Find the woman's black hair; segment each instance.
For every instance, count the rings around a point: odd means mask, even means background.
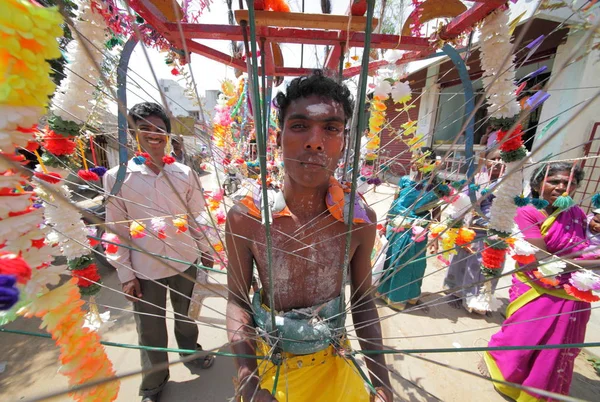
[[[571,172],[571,169],[574,169],[573,174],[573,182],[577,187],[581,183],[585,175],[583,170],[577,163],[573,168],[573,164],[568,162],[550,162],[541,164],[533,171],[530,181],[531,190],[533,198],[539,198],[540,194],[536,189],[540,188],[546,174],[546,169],[548,169],[548,178],[560,172]]]
[[[351,118],[353,110],[354,104],[351,93],[346,86],[337,82],[331,78],[325,76],[321,70],[315,70],[310,76],[298,77],[291,81],[286,90],[287,93],[279,92],[274,99],[274,104],[277,109],[277,116],[280,129],[283,129],[284,119],[288,108],[292,101],[314,95],[337,102],[343,106],[346,122]]]
[[[146,120],[150,116],[154,116],[160,118],[164,122],[167,133],[171,133],[171,122],[162,106],[156,103],[150,102],[143,102],[135,105],[130,109],[129,113],[129,117],[136,123],[141,120]]]

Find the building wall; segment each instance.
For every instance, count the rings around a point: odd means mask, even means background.
[[[597,62],[600,57],[600,52],[595,51],[577,60],[577,56],[582,56],[581,51],[583,47],[580,42],[585,33],[573,33],[557,50],[554,69],[550,78],[549,92],[551,96],[545,103],[542,111],[540,120],[546,122],[549,128],[542,127],[538,132],[534,141],[532,152],[533,159],[537,161],[547,158],[558,160],[577,158],[584,156],[585,147],[587,143],[592,154],[598,155],[598,142],[600,142],[600,133],[597,129],[595,136],[591,138],[594,125],[600,121],[600,99],[591,100],[598,92],[600,85],[600,76]],[[600,169],[592,169],[596,164],[591,160],[585,163],[586,180],[599,181]],[[589,198],[597,189],[597,184],[587,186],[585,182],[575,201]],[[573,54],[576,61],[568,62]]]
[[[160,79],[159,82],[161,89],[164,93],[166,98],[168,108],[173,116],[177,117],[182,116],[193,116],[193,113],[199,110],[198,106],[194,104],[194,102],[185,95],[185,88],[175,81],[171,79]]]

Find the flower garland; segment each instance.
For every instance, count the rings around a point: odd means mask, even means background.
[[[26,130],[36,124],[43,113],[48,97],[54,92],[55,86],[49,78],[50,66],[45,60],[59,58],[61,55],[55,38],[62,36],[62,17],[55,8],[43,8],[25,0],[7,0],[2,2],[0,16],[0,66],[0,74],[3,78],[0,82],[0,151],[10,154],[15,146],[23,147],[33,139],[32,133]]]
[[[94,109],[93,101],[96,85],[100,80],[100,73],[97,68],[102,65],[105,36],[106,24],[95,3],[89,3],[83,0],[78,3],[78,15],[74,20],[77,34],[75,39],[68,44],[65,57],[69,60],[69,69],[56,92],[53,99],[47,127],[42,135],[42,145],[52,156],[45,156],[44,162],[46,166],[64,169],[65,165],[71,168],[78,168],[80,164],[72,160],[71,156],[79,150],[81,157],[81,165],[85,168],[77,174],[83,179],[95,181],[99,180],[98,174],[88,168],[82,141],[77,139],[90,111]]]
[[[490,212],[490,219],[482,257],[482,273],[489,278],[499,276],[502,270],[511,241],[517,207],[516,199],[522,192],[523,172],[518,168],[519,162],[527,155],[523,144],[521,127],[510,130],[521,108],[516,98],[514,55],[511,54],[508,69],[503,65],[504,59],[512,50],[508,8],[504,6],[486,17],[481,27],[481,62],[484,72],[482,80],[487,91],[487,100],[494,123],[501,128],[498,134],[503,162],[505,163],[507,173],[498,186]]]
[[[115,376],[115,372],[97,333],[84,327],[86,321],[86,317],[81,307],[84,303],[80,296],[76,283],[76,279],[72,279],[61,286],[38,297],[19,313],[27,317],[39,317],[42,321],[41,328],[45,328],[52,336],[60,350],[61,373],[69,378],[69,384],[73,386],[101,380],[106,378]],[[114,401],[118,395],[120,384],[117,379],[100,385],[72,392],[71,396],[77,401]]]
[[[2,3],[0,15],[0,57],[3,61],[0,65],[0,73],[5,79],[0,84],[0,151],[8,159],[21,164],[25,157],[16,154],[15,146],[26,146],[33,151],[37,147],[30,147],[35,125],[42,114],[48,97],[55,88],[49,77],[50,67],[46,60],[61,57],[56,38],[62,35],[62,18],[56,7],[45,8],[24,0],[9,0]],[[7,310],[0,318],[3,324],[15,318],[14,312],[16,308],[45,289],[47,284],[56,284],[62,268],[48,268],[55,252],[50,242],[45,241],[47,229],[43,227],[43,214],[33,192],[23,190],[28,180],[3,159],[0,164],[0,240],[2,287],[4,294],[11,297],[1,307]],[[46,270],[55,274],[47,274]]]
[[[361,175],[358,180],[365,181],[369,184],[377,185],[382,184],[378,177],[374,177],[374,164],[379,152],[381,140],[380,135],[386,122],[386,114],[387,108],[386,101],[391,98],[394,103],[402,105],[400,112],[406,112],[414,106],[406,104],[412,99],[410,86],[407,82],[397,81],[393,78],[386,78],[380,77],[380,81],[377,85],[373,85],[373,98],[370,104],[369,130],[366,136],[367,140],[365,147],[366,151],[364,164],[361,168]],[[403,125],[404,130],[403,133],[407,137],[414,134],[416,130],[416,121],[413,128]],[[416,141],[412,138],[408,140],[402,140],[410,147],[414,145]]]
[[[58,284],[65,270],[63,266],[49,265],[59,248],[53,246],[59,239],[43,221],[43,209],[35,193],[23,190],[27,180],[2,159],[0,167],[0,292],[2,296],[0,324],[4,325],[17,317],[17,310],[21,313],[27,309],[30,315],[38,316],[61,349],[62,372],[68,376],[70,385],[77,385],[113,376],[112,366],[99,342],[98,334],[83,329],[84,315],[80,308],[83,303],[73,279],[60,287],[49,292],[48,286]],[[28,56],[12,65],[20,65],[18,69],[3,76],[14,74],[13,84],[20,79],[34,83],[36,95],[20,97],[28,91],[27,85],[8,86],[1,89],[0,115],[17,110],[22,107],[44,107],[47,97],[46,88],[50,88],[49,70],[44,58],[58,57],[58,44],[55,39],[62,34],[60,26],[62,19],[56,7],[45,8],[31,2],[19,0],[9,0],[2,3],[0,17],[0,32],[11,34],[7,40],[0,41],[0,50],[4,44],[26,39],[27,47],[37,47],[37,52],[20,51],[12,54]],[[77,401],[113,401],[117,397],[119,386],[118,380],[108,384],[72,393]],[[1,149],[14,162],[21,162],[24,157],[15,155],[15,147],[20,141],[4,142]],[[45,176],[60,180],[60,174],[44,171]],[[8,121],[17,128],[24,121],[16,118]],[[30,117],[40,111],[32,108],[26,115]],[[8,99],[17,100],[17,104],[6,103]],[[32,130],[24,130],[25,135],[31,136]],[[31,183],[35,188],[39,179]],[[35,98],[36,104],[27,103]],[[20,26],[12,27],[13,22]]]

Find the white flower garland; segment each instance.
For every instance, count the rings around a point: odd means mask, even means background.
[[[519,195],[522,190],[522,171],[518,168],[519,162],[510,162],[506,164],[506,176],[500,182],[497,189],[494,193],[495,197],[490,212],[490,221],[489,225],[494,229],[506,233],[512,233],[514,226],[514,217],[518,208],[514,201],[515,196]]]
[[[92,107],[92,102],[96,84],[99,80],[100,74],[97,68],[101,65],[103,56],[102,52],[104,48],[106,24],[104,18],[98,13],[92,10],[89,2],[83,0],[78,3],[79,13],[75,19],[75,26],[80,35],[74,34],[75,39],[67,46],[67,58],[69,62],[65,76],[56,92],[52,102],[52,113],[67,121],[74,121],[79,124],[85,122],[89,111]],[[91,53],[93,61],[88,57],[88,53],[85,48]]]
[[[79,212],[74,210],[70,203],[71,193],[66,185],[54,186],[62,197],[53,197],[40,188],[35,189],[37,193],[44,201],[44,216],[47,223],[53,227],[57,242],[62,250],[63,255],[69,260],[89,254],[89,249],[87,235],[87,230]]]
[[[515,92],[516,88],[514,83],[515,77],[514,55],[512,53],[511,35],[509,25],[509,12],[508,8],[497,10],[485,18],[481,27],[480,49],[481,53],[481,65],[484,72],[482,79],[484,87],[488,92],[487,98],[492,117],[499,118],[511,118],[520,112],[520,106],[516,99]],[[506,55],[510,55],[508,65],[503,65]]]

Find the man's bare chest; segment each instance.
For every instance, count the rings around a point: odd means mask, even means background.
[[[271,258],[273,269],[273,275],[272,279],[277,299],[281,307],[313,305],[317,302],[325,301],[337,296],[340,292],[346,245],[346,225],[326,216],[319,221],[302,225],[289,218],[279,218],[272,224],[271,249]],[[256,236],[257,241],[253,246],[253,255],[264,287],[269,287],[268,258],[266,237],[263,231]]]

